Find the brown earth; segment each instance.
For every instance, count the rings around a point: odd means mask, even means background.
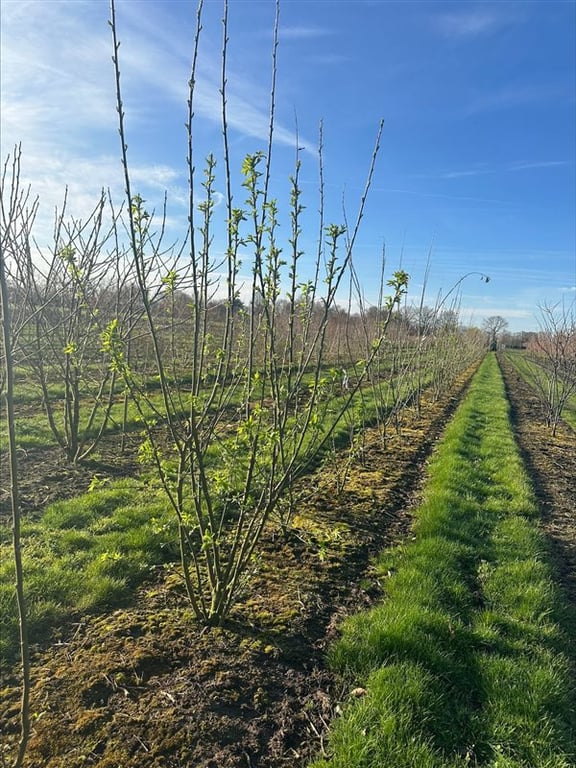
[[[74,768],[87,765],[102,768],[296,768],[323,751],[328,724],[338,702],[350,695],[330,674],[325,665],[325,651],[344,615],[371,604],[382,593],[370,569],[370,557],[410,533],[410,509],[416,501],[428,456],[469,382],[471,372],[438,403],[425,401],[420,417],[413,411],[406,413],[401,433],[388,436],[386,451],[377,432],[368,433],[361,464],[355,464],[344,482],[345,464],[327,467],[306,481],[293,533],[286,541],[271,532],[265,538],[262,565],[249,593],[225,628],[205,630],[194,624],[173,576],[168,575],[140,591],[133,606],[104,615],[85,617],[74,626],[61,628],[50,648],[37,649],[33,662],[32,729],[26,768]],[[566,427],[554,441],[539,422],[537,405],[515,374],[504,366],[515,423],[527,463],[533,475],[564,587],[574,601],[576,438]],[[12,754],[18,735],[18,681],[5,676],[0,711],[6,755]],[[46,494],[52,483],[38,476],[39,490]],[[59,494],[73,495],[68,483],[61,481]]]
[[[542,523],[547,535],[556,568],[558,579],[571,605],[576,607],[576,433],[568,424],[561,422],[554,437],[546,423],[543,410],[535,394],[504,355],[499,355],[499,361],[505,380],[515,431],[525,463],[532,479],[542,514]]]

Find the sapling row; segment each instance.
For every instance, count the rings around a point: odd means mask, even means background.
[[[398,271],[391,280],[386,317],[352,389],[339,398],[333,398],[333,381],[327,373],[327,331],[338,294],[347,273],[367,194],[363,195],[353,230],[338,224],[322,225],[312,274],[302,272],[300,158],[297,151],[294,174],[289,181],[291,232],[287,249],[278,239],[278,203],[271,193],[271,182],[278,19],[275,26],[270,107],[270,130],[267,150],[245,155],[241,167],[242,207],[237,206],[232,196],[233,183],[227,133],[226,71],[222,71],[223,177],[226,253],[219,253],[213,245],[213,231],[217,225],[216,206],[217,162],[212,154],[205,160],[201,203],[196,202],[192,120],[196,78],[196,56],[189,82],[188,165],[190,188],[189,231],[186,259],[182,256],[172,279],[164,272],[152,226],[153,217],[139,196],[132,194],[120,85],[119,50],[113,4],[111,16],[120,131],[127,198],[128,229],[137,285],[154,351],[155,370],[161,394],[157,423],[152,424],[145,414],[150,411],[150,395],[138,383],[140,373],[127,363],[123,343],[111,348],[113,367],[120,371],[143,420],[146,437],[145,458],[150,461],[178,520],[182,568],[187,594],[196,617],[207,624],[221,624],[227,617],[250,572],[265,528],[293,481],[314,463],[361,387],[394,312],[407,287],[408,275]],[[150,283],[159,277],[171,296],[174,292],[174,280],[190,281],[191,297],[188,347],[191,364],[190,377],[179,376],[176,346],[160,346],[161,328],[149,302]],[[238,309],[240,261],[252,277],[247,308]],[[218,322],[211,321],[213,298],[224,295]],[[223,21],[223,63],[227,52],[227,9]],[[367,192],[378,150],[380,131],[369,170]],[[201,25],[199,12],[194,50],[198,48]]]
[[[540,330],[530,342],[527,353],[530,363],[523,368],[524,372],[534,389],[543,408],[547,424],[555,435],[564,410],[568,402],[576,393],[576,301],[571,304],[561,303],[554,305],[543,305],[540,309],[539,318]]]

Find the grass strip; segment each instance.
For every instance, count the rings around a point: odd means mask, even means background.
[[[162,496],[144,484],[131,480],[123,480],[112,484],[105,484],[75,498],[50,504],[39,521],[24,520],[22,528],[23,560],[31,642],[36,643],[46,638],[51,630],[77,616],[126,604],[133,597],[136,586],[149,579],[157,565],[178,560],[174,520]],[[13,661],[18,650],[18,621],[14,591],[14,567],[10,552],[10,530],[0,527],[0,662],[7,663]]]
[[[568,633],[569,617],[553,581],[547,559],[545,542],[538,528],[538,508],[514,439],[503,381],[495,356],[490,354],[480,367],[465,401],[458,409],[431,461],[423,502],[417,511],[413,540],[382,554],[378,564],[379,574],[386,579],[386,601],[345,621],[341,638],[330,650],[330,664],[360,696],[352,696],[333,725],[329,740],[330,758],[315,761],[312,768],[445,768],[475,765],[496,768],[568,768],[574,766],[575,720],[574,659],[569,656]]]

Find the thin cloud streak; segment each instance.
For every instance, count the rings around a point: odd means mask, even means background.
[[[509,167],[509,171],[518,171],[546,168],[561,167],[570,165],[570,162],[566,160],[553,160],[549,161],[521,162],[513,164]]]
[[[333,30],[317,27],[280,27],[279,34],[280,39],[307,39],[330,36],[334,34]]]
[[[514,21],[506,14],[492,12],[488,10],[473,10],[469,11],[441,14],[433,19],[433,25],[445,38],[466,40],[472,38],[493,34]]]
[[[453,179],[490,174],[496,172],[492,169],[482,168],[477,168],[479,169],[474,169],[459,171],[448,172],[440,174],[438,178],[445,179]]]
[[[166,41],[166,47],[151,45],[150,39],[134,34],[130,40],[130,44],[120,49],[120,60],[121,72],[129,90],[126,97],[127,109],[131,108],[130,98],[134,95],[134,103],[140,101],[142,82],[155,88],[159,93],[182,108],[188,98],[188,82],[190,75],[189,44],[179,47]],[[270,94],[261,85],[241,75],[231,66],[227,74],[227,119],[229,127],[246,137],[258,139],[267,143],[270,122],[269,111]],[[205,45],[201,50],[193,98],[194,113],[220,128],[222,116],[221,77],[220,49]],[[296,133],[275,121],[274,139],[276,143],[292,147],[296,146]],[[301,136],[298,143],[305,146],[315,145]]]
[[[503,173],[513,173],[522,171],[560,168],[572,165],[571,161],[565,160],[544,160],[542,161],[520,161],[514,162],[500,166],[494,166],[490,167],[485,165],[468,169],[426,174],[416,174],[412,178],[427,179],[441,179],[448,180],[486,175],[493,175]]]

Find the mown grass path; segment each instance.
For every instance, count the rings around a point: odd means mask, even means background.
[[[553,581],[532,487],[516,446],[502,377],[495,356],[488,355],[431,461],[423,503],[417,511],[413,540],[382,555],[377,569],[385,583],[386,600],[373,609],[348,619],[331,654],[331,663],[348,681],[355,694],[343,707],[342,716],[334,722],[327,751],[331,758],[316,761],[314,768],[433,768],[477,765],[493,768],[568,768],[575,765],[576,732],[573,658],[569,651],[569,617]]]

